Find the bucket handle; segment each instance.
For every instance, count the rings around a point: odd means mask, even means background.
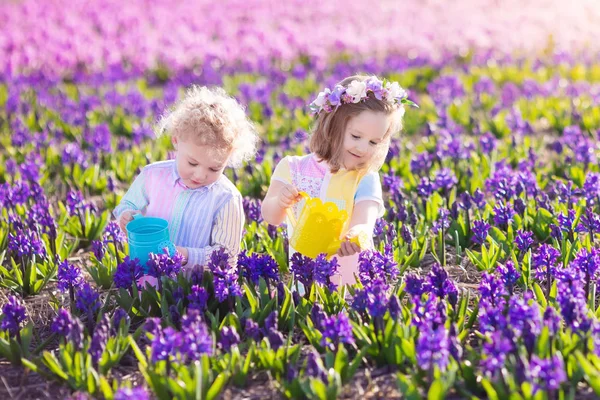
[[[287,207],[289,208],[286,208],[286,213],[291,225],[292,225],[292,228],[295,228],[297,224],[297,219],[296,219],[291,207]],[[309,200],[311,197],[307,193],[303,191],[299,191],[298,194],[304,198],[304,199]]]
[[[135,213],[133,213],[132,216],[134,220],[137,219],[139,219],[143,217],[143,216],[144,215],[139,212]]]

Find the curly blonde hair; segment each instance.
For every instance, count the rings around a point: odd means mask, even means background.
[[[341,163],[344,134],[349,121],[362,112],[367,110],[393,116],[391,124],[370,160],[369,165],[362,166],[369,171],[378,171],[382,166],[388,153],[391,137],[402,129],[402,120],[404,113],[403,105],[390,103],[378,99],[370,92],[368,98],[358,103],[341,104],[334,112],[320,112],[315,121],[309,143],[310,151],[316,154],[318,158],[327,162],[332,172],[336,172],[342,167]],[[353,80],[364,81],[368,80],[370,76],[364,75],[354,75],[346,78],[337,84],[347,87]]]
[[[176,104],[173,108],[160,118],[156,128],[157,136],[168,134],[183,140],[192,140],[198,145],[210,145],[214,151],[230,153],[228,164],[233,167],[239,167],[243,162],[252,159],[256,152],[259,139],[254,125],[247,117],[243,106],[225,92],[222,88],[216,87],[211,88],[193,85],[187,90],[184,98]]]

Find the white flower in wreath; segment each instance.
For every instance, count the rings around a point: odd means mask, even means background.
[[[388,100],[392,101],[396,99],[401,99],[407,96],[407,92],[397,83],[399,82],[389,82],[386,84],[386,88],[388,92]]]
[[[361,101],[361,99],[367,96],[366,89],[366,83],[357,80],[353,80],[349,85],[346,91],[346,93],[353,97],[353,103],[357,103]]]
[[[326,103],[328,95],[330,94],[330,89],[326,88],[324,91],[320,92],[316,99],[313,101],[313,105],[319,108],[320,108]]]

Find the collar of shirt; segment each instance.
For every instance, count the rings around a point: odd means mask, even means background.
[[[177,165],[175,160],[173,160],[172,167],[172,171],[171,175],[173,180],[173,186],[178,185],[182,187],[187,190],[196,191],[202,191],[207,190],[214,186],[220,179],[220,178],[216,181],[208,185],[192,189],[186,186],[182,181],[182,180],[177,171]]]

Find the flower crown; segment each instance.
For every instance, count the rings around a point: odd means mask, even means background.
[[[383,81],[374,76],[364,81],[354,80],[346,87],[337,84],[332,91],[326,87],[309,106],[312,113],[317,114],[323,111],[328,113],[334,111],[342,104],[357,103],[368,98],[370,91],[378,99],[394,104],[398,104],[402,105],[407,104],[411,106],[418,107],[418,105],[407,98],[407,93],[397,82]]]

